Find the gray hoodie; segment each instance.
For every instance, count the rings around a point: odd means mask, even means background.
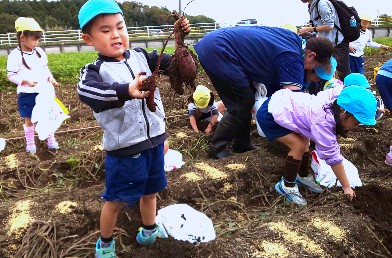
[[[80,100],[88,105],[93,109],[96,120],[104,130],[103,139],[103,145],[105,149],[110,155],[119,156],[123,156],[132,155],[153,147],[164,142],[167,137],[165,131],[165,115],[158,87],[154,93],[154,100],[157,106],[155,112],[151,112],[147,107],[145,99],[133,99],[129,96],[128,89],[130,83],[139,72],[146,72],[146,76],[149,76],[157,63],[158,55],[156,51],[149,53],[142,49],[135,49],[130,51],[126,51],[123,60],[119,61],[113,58],[100,55],[98,59],[94,62],[86,65],[80,72],[80,80],[77,87]],[[170,55],[165,55],[160,66],[161,70],[167,71]]]

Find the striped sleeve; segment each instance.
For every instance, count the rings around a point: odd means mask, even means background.
[[[100,65],[101,61],[97,61],[87,65],[81,69],[80,74],[80,80],[77,86],[77,90],[80,100],[92,108],[94,112],[98,113],[109,109],[116,108],[123,106],[125,101],[131,99],[128,92],[129,84],[109,83],[103,81],[99,74]]]

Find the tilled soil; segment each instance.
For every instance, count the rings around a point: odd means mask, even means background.
[[[117,257],[392,257],[392,168],[384,164],[385,155],[392,143],[392,119],[384,116],[374,128],[362,127],[352,132],[348,139],[341,139],[343,155],[358,168],[363,186],[356,189],[357,198],[352,201],[347,200],[340,188],[327,189],[320,195],[300,190],[309,202],[306,207],[293,206],[277,195],[273,187],[280,177],[286,150],[284,146],[258,136],[254,127],[252,139],[261,146],[261,150],[234,155],[224,160],[212,160],[207,158],[206,150],[208,146],[209,137],[194,133],[188,124],[186,113],[186,103],[190,90],[183,96],[176,95],[169,87],[168,78],[161,77],[158,82],[164,102],[167,118],[167,128],[171,148],[181,152],[186,163],[182,168],[167,173],[168,187],[159,194],[158,209],[176,203],[185,203],[202,212],[212,219],[217,236],[216,240],[206,243],[193,244],[176,240],[172,238],[158,240],[154,246],[146,247],[137,244],[135,238],[137,230],[141,223],[138,208],[124,207],[120,213],[115,232]],[[38,151],[36,155],[25,154],[21,120],[18,116],[15,93],[1,92],[0,121],[0,137],[8,138],[6,149],[0,153],[0,196],[1,200],[0,257],[94,257],[95,243],[99,235],[99,216],[102,205],[100,195],[104,188],[103,153],[100,144],[102,133],[89,108],[78,100],[75,85],[61,85],[56,94],[69,109],[71,118],[65,122],[57,132],[57,137],[62,149],[55,151],[47,151],[45,142],[37,142]],[[389,59],[391,54],[366,58],[366,76],[372,81],[373,67]],[[200,72],[196,82],[212,88],[206,75]]]

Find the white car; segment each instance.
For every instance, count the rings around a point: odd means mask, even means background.
[[[242,20],[238,22],[237,23],[235,26],[258,26],[257,20],[255,19],[246,19]]]

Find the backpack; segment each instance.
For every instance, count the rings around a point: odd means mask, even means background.
[[[343,34],[344,38],[350,42],[354,41],[358,39],[360,35],[361,24],[361,20],[355,8],[347,6],[343,1],[339,0],[329,0],[333,5],[337,13],[339,19],[340,27],[335,24],[334,23],[334,27]],[[315,20],[320,19],[321,17],[319,12],[318,5],[320,0],[317,0],[316,5],[318,15]],[[338,38],[337,32],[335,42],[337,43]]]

